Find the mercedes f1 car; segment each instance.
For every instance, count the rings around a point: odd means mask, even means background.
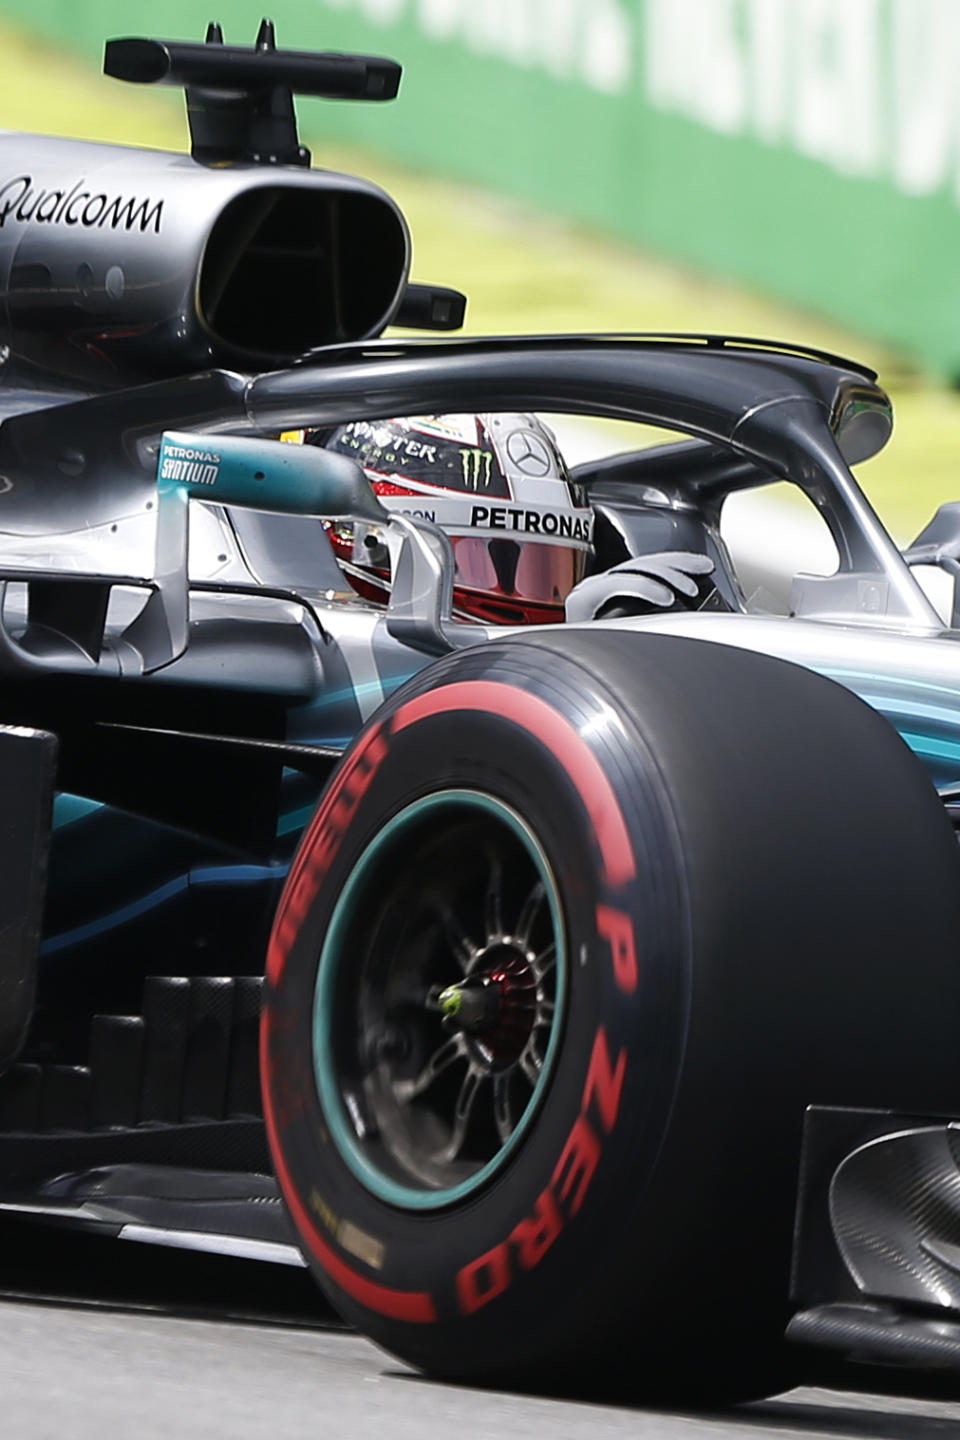
[[[883,529],[850,471],[888,440],[891,406],[871,370],[803,347],[711,336],[376,339],[388,324],[457,329],[464,297],[409,281],[409,232],[394,202],[367,182],[311,169],[295,129],[291,91],[374,101],[396,93],[400,67],[369,57],[279,52],[266,26],[254,50],[124,39],[107,45],[107,72],[129,81],[187,86],[192,156],[22,136],[0,136],[0,326],[0,762],[4,796],[0,901],[0,1203],[4,1211],[138,1239],[308,1265],[343,1316],[397,1355],[437,1376],[531,1387],[570,1380],[695,1396],[767,1393],[790,1381],[814,1346],[877,1363],[960,1364],[960,856],[960,601],[943,620],[911,571],[921,563],[960,576],[960,509],[945,506],[905,555]],[[572,481],[592,516],[590,602],[564,624],[504,625],[464,616],[454,604],[456,540],[430,516],[392,505],[344,449],[280,441],[281,432],[477,410],[607,417],[661,427],[672,439],[577,465]],[[823,515],[837,552],[833,574],[794,576],[782,612],[746,587],[720,532],[727,499],[778,480],[797,486]],[[339,526],[380,537],[390,558],[390,591],[379,604],[350,590],[334,543]],[[532,525],[510,488],[468,520],[512,532]],[[491,471],[475,462],[461,478],[478,496]]]

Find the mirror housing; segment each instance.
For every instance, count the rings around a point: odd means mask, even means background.
[[[904,553],[904,559],[909,566],[937,566],[953,578],[953,595],[950,624],[953,629],[960,628],[960,501],[943,503],[909,548]]]
[[[178,432],[163,432],[157,463],[157,484],[161,497],[173,491],[192,499],[288,514],[337,518],[349,516],[386,524],[388,516],[360,466],[348,457],[317,446],[290,444],[275,440]]]

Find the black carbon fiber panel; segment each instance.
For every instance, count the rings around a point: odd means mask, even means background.
[[[234,982],[230,977],[202,977],[191,980],[191,1003],[181,1104],[181,1117],[185,1120],[205,1118],[220,1118],[224,1115],[233,1018]]]
[[[798,1312],[787,1326],[787,1339],[800,1344],[817,1346],[861,1362],[953,1370],[960,1366],[960,1325],[956,1321],[900,1312],[890,1307],[836,1303]]]
[[[270,1169],[259,1114],[258,1036],[262,978],[244,977],[149,977],[144,983],[143,1016],[94,1016],[90,1027],[89,1065],[18,1064],[0,1078],[0,1175],[12,1180],[115,1164],[187,1166],[248,1173]]]
[[[51,1064],[42,1067],[41,1128],[45,1131],[85,1131],[90,1128],[92,1115],[92,1075],[89,1067]]]
[[[177,1168],[162,1165],[128,1164],[102,1166],[55,1177],[32,1186],[0,1190],[1,1203],[12,1207],[19,1203],[45,1207],[53,1219],[60,1213],[74,1221],[77,1211],[89,1207],[90,1223],[114,1225],[143,1224],[178,1230],[195,1230],[207,1234],[231,1235],[291,1246],[295,1241],[277,1185],[271,1174]]]
[[[130,1127],[137,1123],[143,1063],[144,1022],[140,1016],[98,1016],[92,1019],[90,1041],[90,1068],[93,1078],[93,1122],[95,1126],[114,1127]]]
[[[0,1080],[0,1127],[5,1131],[35,1131],[40,1128],[42,1083],[42,1067],[36,1064],[15,1064]]]
[[[234,1004],[232,1042],[227,1084],[226,1115],[262,1115],[260,1092],[258,1051],[260,1014],[263,982],[261,977],[237,977],[234,982]]]
[[[103,1166],[133,1164],[269,1173],[270,1165],[262,1121],[253,1119],[172,1125],[144,1125],[131,1129],[103,1129],[84,1134],[73,1132],[0,1134],[0,1173],[4,1185],[45,1179],[51,1175]]]
[[[190,1016],[190,981],[184,977],[149,977],[144,981],[143,1012],[146,1031],[143,1080],[140,1102],[140,1120],[172,1123],[179,1120],[185,1058],[187,1028]]]
[[[960,1173],[957,1162],[957,1132],[953,1125],[942,1125],[900,1130],[861,1145],[838,1166],[830,1186],[830,1215],[835,1239],[848,1270],[863,1295],[910,1304],[960,1310]]]

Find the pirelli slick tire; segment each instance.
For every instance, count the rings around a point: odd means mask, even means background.
[[[303,839],[280,906],[270,947],[262,1044],[264,1108],[276,1172],[310,1266],[342,1315],[395,1354],[437,1376],[487,1383],[708,1397],[775,1389],[789,1294],[792,1228],[804,1108],[811,1103],[957,1112],[960,969],[945,938],[960,933],[960,876],[953,832],[920,766],[885,721],[837,685],[781,661],[698,641],[599,628],[503,639],[435,663],[379,712],[346,755]]]

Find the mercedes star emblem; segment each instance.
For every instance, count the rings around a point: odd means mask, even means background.
[[[549,451],[543,440],[535,433],[529,430],[524,429],[515,431],[508,438],[506,448],[508,456],[517,469],[530,476],[545,477],[550,473],[553,467]]]

